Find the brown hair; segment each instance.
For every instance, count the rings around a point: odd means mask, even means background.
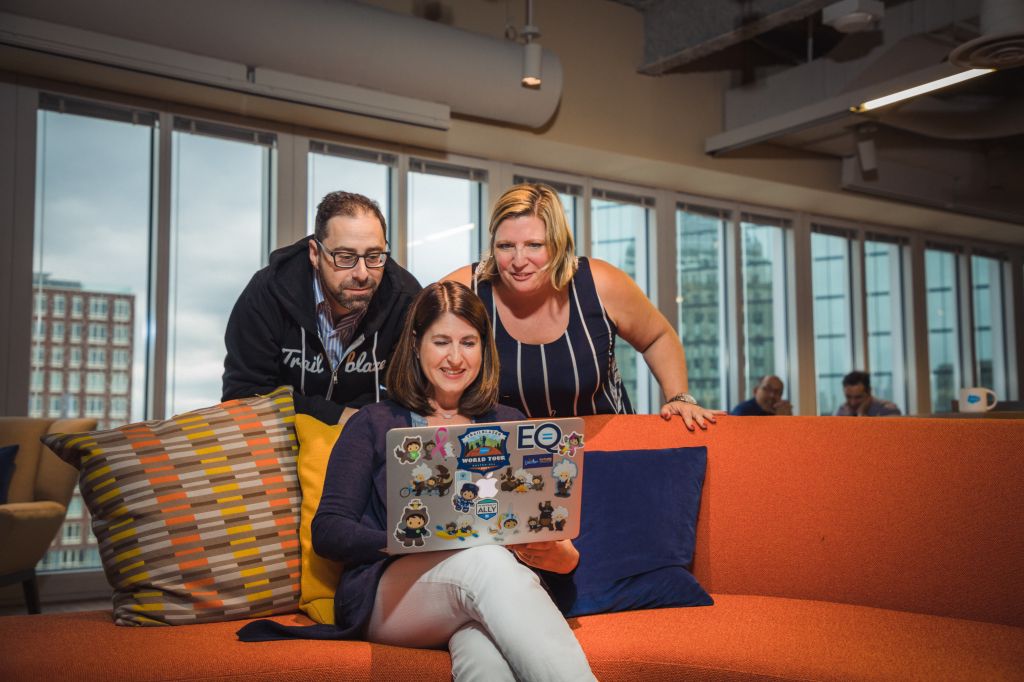
[[[552,286],[557,290],[563,289],[571,280],[577,269],[572,231],[569,227],[563,207],[556,191],[547,185],[536,183],[523,183],[512,187],[503,194],[496,203],[491,216],[489,227],[490,243],[488,252],[479,265],[476,276],[482,280],[495,280],[499,276],[495,265],[494,252],[495,233],[499,225],[507,219],[529,216],[538,217],[545,224],[545,243],[550,259],[546,267],[550,274]]]
[[[499,370],[496,349],[490,321],[482,301],[468,287],[453,281],[431,283],[419,292],[410,306],[402,333],[387,368],[385,382],[389,397],[409,409],[426,416],[435,413],[429,403],[430,385],[421,368],[417,351],[426,331],[445,313],[451,313],[470,324],[480,336],[482,359],[479,375],[467,388],[460,398],[459,411],[468,416],[477,417],[493,409],[498,397]]]
[[[359,194],[340,191],[327,193],[318,205],[315,220],[314,237],[322,243],[327,236],[327,224],[329,220],[337,216],[356,217],[366,214],[374,215],[378,220],[387,240],[387,229],[386,222],[377,202],[363,195]]]

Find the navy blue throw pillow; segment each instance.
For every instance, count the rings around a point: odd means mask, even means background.
[[[8,495],[9,486],[12,479],[15,468],[15,459],[19,446],[17,445],[6,446],[0,447],[0,504],[6,504]]]
[[[706,447],[621,451],[588,451],[585,456],[580,536],[573,542],[580,552],[580,562],[574,574],[576,600],[564,611],[567,616],[662,607],[709,605],[714,602],[686,568],[692,563],[697,518],[707,459]]]

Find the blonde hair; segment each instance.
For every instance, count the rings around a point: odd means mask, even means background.
[[[498,227],[505,220],[519,217],[534,216],[541,220],[545,227],[545,242],[550,260],[544,268],[549,272],[552,286],[557,290],[563,289],[571,281],[577,270],[573,235],[566,218],[564,209],[557,193],[549,186],[537,183],[522,183],[514,186],[505,192],[496,203],[491,216],[489,227],[490,242],[488,252],[479,264],[475,275],[477,279],[489,281],[499,278],[494,256],[495,235]]]

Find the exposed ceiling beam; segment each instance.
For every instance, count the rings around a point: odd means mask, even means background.
[[[727,2],[720,0],[712,2],[680,2],[676,0],[652,0],[638,6],[644,17],[645,43],[644,63],[638,68],[638,72],[650,75],[661,75],[673,69],[752,38],[776,28],[810,16],[835,0],[748,0],[744,2]],[[635,6],[636,2],[623,2]]]

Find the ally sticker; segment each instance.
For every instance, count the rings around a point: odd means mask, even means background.
[[[461,445],[461,453],[458,458],[457,468],[463,470],[484,474],[509,465],[509,457],[505,449],[505,442],[510,434],[499,427],[479,427],[469,429],[458,438]]]
[[[485,521],[492,519],[498,514],[498,500],[493,498],[483,498],[477,500],[475,510],[476,516]]]

